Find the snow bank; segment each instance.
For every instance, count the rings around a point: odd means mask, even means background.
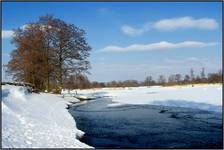
[[[151,104],[156,105],[173,106],[193,108],[196,108],[204,110],[216,111],[220,112],[222,109],[222,84],[216,84],[212,85],[195,85],[194,87],[190,86],[184,86],[162,87],[158,86],[146,87],[124,88],[116,88],[118,89],[109,88],[89,90],[78,90],[77,92],[81,94],[92,95],[95,93],[100,93],[105,96],[110,96],[114,104],[109,104],[108,107],[113,107],[118,106],[124,104]]]
[[[85,133],[77,129],[75,121],[69,113],[66,107],[68,102],[56,95],[43,93],[39,94],[29,94],[25,87],[13,86],[8,85],[4,85],[2,88],[2,146],[5,148],[70,148],[89,148],[89,146],[77,140]]]

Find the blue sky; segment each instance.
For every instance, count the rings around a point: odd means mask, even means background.
[[[184,74],[189,73],[190,68],[194,68],[195,72],[199,73],[201,67],[205,67],[206,72],[215,72],[221,69],[221,13],[221,3],[217,2],[201,2],[171,2],[167,3],[163,2],[131,2],[127,3],[123,2],[85,2],[81,3],[75,2],[22,2],[3,2],[2,27],[3,32],[2,47],[3,65],[8,62],[10,52],[15,48],[10,42],[12,29],[20,27],[30,22],[37,20],[40,15],[51,14],[69,23],[73,23],[87,32],[87,40],[92,48],[91,55],[89,59],[92,67],[91,72],[88,76],[90,80],[101,81],[136,79],[140,81],[145,79],[146,75],[151,75],[156,79],[160,74],[169,75],[175,73],[179,73]]]

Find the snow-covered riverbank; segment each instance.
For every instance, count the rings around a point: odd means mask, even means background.
[[[114,103],[108,106],[111,107],[126,104],[151,104],[155,105],[174,106],[200,109],[220,112],[222,108],[222,84],[207,84],[205,85],[194,85],[194,88],[190,85],[184,86],[179,86],[163,87],[159,86],[145,87],[121,88],[109,88],[95,89],[81,90],[77,90],[77,93],[80,94],[92,97],[101,95],[102,96],[109,96]],[[74,92],[76,91],[71,91]]]
[[[24,87],[17,86],[4,85],[2,88],[2,144],[3,148],[35,148],[33,147],[42,148],[88,148],[89,146],[77,140],[85,133],[77,129],[75,120],[71,116],[66,108],[68,103],[63,99],[59,96],[51,94],[42,93],[38,94],[32,93],[33,94],[28,93]]]

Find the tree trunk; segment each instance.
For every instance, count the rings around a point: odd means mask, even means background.
[[[49,42],[48,40],[47,47],[47,54],[46,58],[47,64],[47,89],[48,93],[50,90],[49,85],[50,87],[49,79],[50,81],[50,72],[49,68],[50,70],[49,63]]]
[[[62,77],[63,76],[62,69],[63,69],[62,66],[63,62],[62,57],[62,50],[60,47],[59,61],[59,85],[61,90],[63,88],[63,84]]]

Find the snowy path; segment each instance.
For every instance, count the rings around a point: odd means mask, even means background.
[[[26,89],[22,87],[18,87],[6,85],[2,87],[3,96],[2,103],[2,146],[5,148],[35,148],[33,147],[42,148],[88,148],[89,146],[83,143],[78,140],[79,137],[83,136],[83,132],[77,129],[75,121],[69,113],[66,107],[66,102],[61,98],[52,94],[30,94],[26,93]]]

